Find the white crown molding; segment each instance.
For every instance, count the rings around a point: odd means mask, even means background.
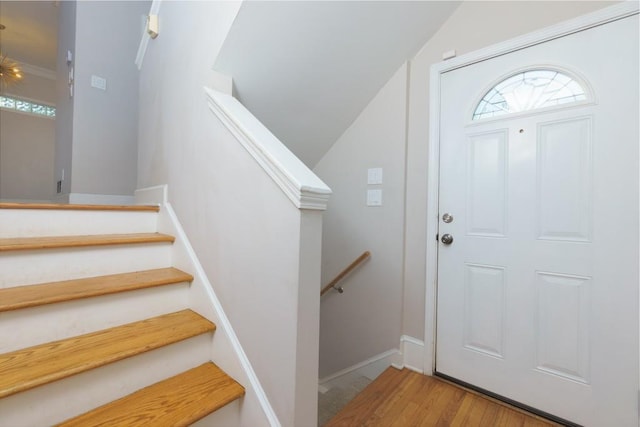
[[[19,69],[25,73],[36,76],[52,80],[56,80],[57,76],[56,71],[26,63],[15,59],[7,57],[8,60],[16,62],[18,65]]]
[[[204,87],[210,109],[221,121],[281,189],[298,209],[326,210],[327,204],[331,191],[327,185],[323,182],[299,159],[238,101],[232,96]]]
[[[489,59],[565,36],[613,21],[637,14],[640,8],[640,3],[636,1],[625,1],[618,4],[595,11],[515,38],[483,48],[443,62],[432,65],[431,73],[442,73]]]

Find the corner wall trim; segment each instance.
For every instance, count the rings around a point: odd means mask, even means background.
[[[168,202],[168,187],[165,183],[164,185],[160,185],[143,188],[135,190],[135,200],[136,204],[143,204],[150,205],[156,204],[160,205],[164,204]]]
[[[400,348],[403,358],[403,366],[409,369],[420,373],[424,373],[423,363],[424,365],[424,342],[413,337],[405,335],[402,335],[400,342]]]
[[[143,33],[137,53],[135,59],[135,63],[139,71],[142,67],[144,58],[149,42],[151,38],[146,29]],[[148,15],[158,15],[160,9],[161,1],[163,0],[153,0],[151,5],[150,10]]]
[[[237,100],[231,96],[205,87],[204,89],[210,109],[215,115],[236,138],[287,196],[298,209],[326,210],[331,190],[279,140]]]

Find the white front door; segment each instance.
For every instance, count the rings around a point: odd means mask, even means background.
[[[639,244],[638,19],[636,15],[445,73],[441,81],[441,105],[439,223],[436,371],[557,417],[588,426],[638,426],[639,366]],[[567,71],[586,90],[585,99],[563,105],[472,120],[476,106],[491,85],[527,69]],[[449,245],[441,241],[446,233],[454,239]],[[450,214],[449,223],[442,219],[444,213]],[[524,90],[511,96],[525,97]],[[524,98],[517,101],[527,110]]]

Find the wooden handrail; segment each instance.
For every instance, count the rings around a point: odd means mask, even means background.
[[[320,295],[322,296],[331,289],[334,288],[340,293],[344,292],[343,291],[342,287],[335,288],[336,284],[346,276],[360,264],[371,256],[370,251],[366,251],[363,253],[347,267],[341,272],[330,282],[322,289]]]

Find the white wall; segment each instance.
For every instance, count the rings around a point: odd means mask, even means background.
[[[53,173],[54,169],[55,119],[19,113],[0,109],[0,199],[52,200],[55,189]],[[4,93],[8,95],[51,104],[55,104],[55,81],[44,77],[24,73],[24,78],[19,84],[5,88]]]
[[[327,210],[323,229],[322,282],[327,283],[364,251],[369,250],[372,254],[371,258],[342,282],[344,293],[330,292],[323,296],[321,308],[320,378],[397,346],[401,332],[403,241],[404,203],[404,181],[407,67],[405,63],[315,167],[314,172],[334,190]],[[379,207],[366,207],[366,192],[368,188],[383,190],[383,205]],[[367,185],[367,168],[383,168],[383,185]]]
[[[429,82],[430,65],[441,61],[442,53],[453,49],[462,54],[613,4],[609,2],[571,1],[538,2],[534,1],[467,1],[462,4],[410,62],[408,80],[403,66],[319,163],[315,170],[335,193],[325,217],[323,257],[323,277],[326,281],[361,250],[370,249],[374,255],[371,260],[345,284],[345,293],[324,298],[322,309],[321,376],[333,373],[399,345],[401,334],[422,340],[424,336],[427,162]],[[385,164],[384,208],[363,207],[366,168]],[[393,215],[371,214],[380,208]],[[383,113],[384,107],[378,104],[388,104],[390,112]],[[407,121],[400,118],[408,106]],[[402,183],[391,186],[399,176]],[[328,317],[337,317],[339,322]]]
[[[213,81],[212,64],[240,6],[238,2],[185,2],[163,1],[160,11],[160,35],[149,42],[140,75],[138,188],[168,183],[170,201],[202,264],[281,423],[287,426],[307,426],[316,422],[319,297],[320,212],[301,212],[213,114],[208,107],[203,88]],[[310,305],[299,305],[300,300],[312,301]]]

